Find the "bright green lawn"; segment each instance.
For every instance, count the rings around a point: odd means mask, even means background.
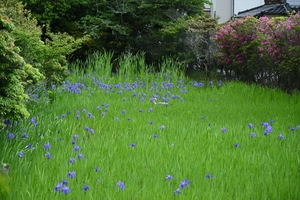
[[[96,76],[93,83],[92,75],[81,77],[72,75],[70,79],[73,86],[76,81],[85,85],[86,89],[81,88],[81,93],[77,94],[67,91],[63,91],[61,86],[54,90],[54,99],[53,103],[39,104],[32,103],[30,110],[37,123],[36,128],[28,119],[15,124],[11,130],[6,130],[1,133],[1,144],[0,161],[10,163],[9,181],[10,191],[6,199],[73,199],[135,199],[139,200],[170,199],[300,199],[300,97],[296,95],[289,96],[279,91],[246,85],[237,81],[227,82],[223,80],[222,86],[218,86],[219,82],[214,82],[212,86],[205,82],[203,87],[194,86],[194,82],[175,78],[166,78],[150,76],[144,79],[127,78],[123,80],[118,77],[107,79]],[[159,106],[149,101],[154,93],[158,97],[158,101],[162,101],[160,97],[167,95],[170,106]],[[55,188],[63,179],[67,180],[70,191],[66,196],[61,190],[55,193]],[[180,182],[187,179],[190,183],[185,185],[180,194],[173,194],[180,186]],[[52,146],[48,151],[51,155],[50,160],[44,155],[47,151],[43,146],[48,143]],[[72,171],[76,172],[76,177],[68,179],[68,173]],[[118,180],[125,184],[124,191],[117,185]],[[130,90],[126,91],[124,82],[130,83]],[[10,132],[14,134],[15,138],[7,139]],[[28,139],[21,138],[24,133],[28,133]],[[70,165],[69,158],[75,158],[75,162]],[[90,188],[86,192],[82,187],[86,185]],[[116,83],[120,83],[123,89],[117,88]],[[267,128],[270,132],[264,137],[264,133]],[[18,157],[20,152],[24,152],[23,158]],[[79,152],[74,151],[75,146],[79,146]],[[165,179],[167,175],[171,175],[173,179]],[[85,158],[78,159],[80,152]],[[152,82],[157,81],[157,90]],[[95,131],[86,131],[86,126]],[[255,128],[247,127],[251,122]],[[256,133],[256,137],[251,137],[250,133]],[[160,89],[164,82],[165,89]],[[25,148],[30,143],[32,148]],[[284,139],[278,137],[282,133]],[[132,87],[137,82],[136,89]],[[171,82],[174,88],[169,88]],[[78,138],[72,139],[75,134]],[[96,172],[96,166],[100,171]],[[265,121],[265,126],[261,125]]]

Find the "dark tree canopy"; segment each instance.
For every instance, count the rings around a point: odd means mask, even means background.
[[[183,46],[184,32],[186,28],[184,22],[193,17],[204,15],[203,7],[205,3],[209,3],[208,0],[120,0],[71,0],[67,1],[61,0],[52,1],[48,0],[22,0],[35,16],[40,24],[49,24],[52,31],[59,32],[66,32],[75,37],[82,37],[85,33],[92,36],[90,40],[86,42],[84,47],[77,51],[77,57],[84,56],[91,52],[105,49],[110,51],[114,51],[116,56],[122,53],[130,52],[135,53],[139,51],[145,51],[148,62],[156,62],[163,56],[169,55],[184,58]],[[169,27],[177,27],[171,32],[165,32]]]

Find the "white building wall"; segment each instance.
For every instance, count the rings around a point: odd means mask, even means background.
[[[264,4],[264,0],[211,0],[209,1],[213,4],[212,6],[206,5],[206,11],[210,10],[210,14],[213,18],[218,16],[220,18],[217,22],[222,23],[226,22],[231,19],[231,18],[234,14],[238,14],[238,12],[242,11],[259,6]],[[292,1],[296,2],[300,1],[300,0],[286,0],[288,1]]]
[[[211,17],[214,18],[219,17],[218,23],[222,23],[226,22],[231,19],[231,18],[233,15],[233,1],[235,0],[209,0],[212,2],[212,6],[206,5],[205,4],[206,10],[209,10],[208,8],[210,8],[210,13]]]
[[[292,5],[300,5],[300,0],[287,0],[286,2]]]
[[[223,23],[229,21],[233,15],[233,0],[217,0],[216,3],[216,13],[217,17],[221,17],[220,18],[218,21],[219,23]]]

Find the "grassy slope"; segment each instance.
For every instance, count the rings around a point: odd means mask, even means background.
[[[238,82],[231,82],[218,87],[216,82],[212,88],[206,82],[204,87],[193,87],[193,82],[184,82],[182,88],[176,79],[172,80],[175,88],[166,90],[150,90],[153,84],[120,93],[118,89],[113,87],[107,92],[93,86],[91,77],[86,76],[79,81],[90,87],[79,95],[65,92],[58,93],[52,104],[32,106],[32,115],[36,117],[38,125],[35,129],[28,121],[21,122],[11,130],[17,137],[12,140],[6,140],[7,132],[1,135],[1,159],[11,164],[10,185],[12,190],[7,199],[62,199],[64,194],[54,193],[54,188],[63,178],[68,180],[71,191],[65,198],[70,199],[170,199],[178,198],[191,199],[295,199],[300,198],[300,143],[300,130],[296,128],[300,124],[300,96],[288,96],[278,91],[271,91],[255,86],[248,86]],[[161,96],[169,92],[169,97],[173,94],[179,98],[169,100],[170,106],[156,106],[148,100],[157,91]],[[174,197],[173,192],[184,178],[190,180],[190,186],[181,190],[182,194]],[[72,138],[76,134],[80,135],[76,142],[85,158],[77,160],[78,153],[73,151]],[[273,120],[271,124],[273,131],[267,136],[263,136],[265,128],[259,124]],[[48,141],[51,145],[51,160],[44,157],[46,151],[43,147]],[[125,183],[125,190],[116,189],[116,183],[120,180]],[[76,173],[76,179],[69,179],[67,175],[73,169]],[[28,142],[34,146],[36,150],[24,150]],[[94,130],[94,135],[84,129],[87,125]],[[29,134],[29,139],[21,139],[21,135],[25,132]],[[164,180],[167,174],[173,175],[174,180]],[[26,152],[22,159],[17,156],[20,151]],[[90,187],[89,191],[85,191],[81,188],[86,184]],[[112,79],[104,82],[117,83],[119,79]],[[73,157],[77,161],[71,165],[68,160]],[[286,139],[281,140],[276,137],[282,133]],[[80,112],[80,121],[76,117],[76,109]],[[247,128],[249,123],[254,123],[254,129]],[[164,80],[159,77],[156,82],[160,85]],[[251,132],[258,134],[255,138],[250,137]],[[94,167],[100,167],[100,172],[95,172]],[[207,179],[206,174],[212,174],[213,178]],[[93,118],[88,117],[87,112],[93,114]],[[288,126],[295,127],[295,131],[291,131]],[[226,133],[222,132],[223,126],[227,129]],[[66,118],[62,118],[61,114],[66,114]],[[166,130],[161,130],[161,126],[165,126]],[[158,134],[158,138],[153,138],[154,134]],[[152,112],[148,112],[150,108],[154,108]],[[141,96],[146,99],[141,102]],[[106,116],[100,116],[104,111]],[[240,147],[235,147],[236,142]],[[119,120],[115,121],[116,116]],[[133,142],[136,146],[132,147]]]

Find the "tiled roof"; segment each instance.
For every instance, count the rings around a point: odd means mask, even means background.
[[[299,11],[300,11],[300,6],[298,5],[291,5],[287,3],[282,3],[284,4],[280,4],[264,5],[260,6],[243,11],[239,12],[238,15],[235,16],[235,18],[245,17],[248,15],[254,16],[273,15],[287,15],[287,11],[291,11],[295,10],[296,12]]]

